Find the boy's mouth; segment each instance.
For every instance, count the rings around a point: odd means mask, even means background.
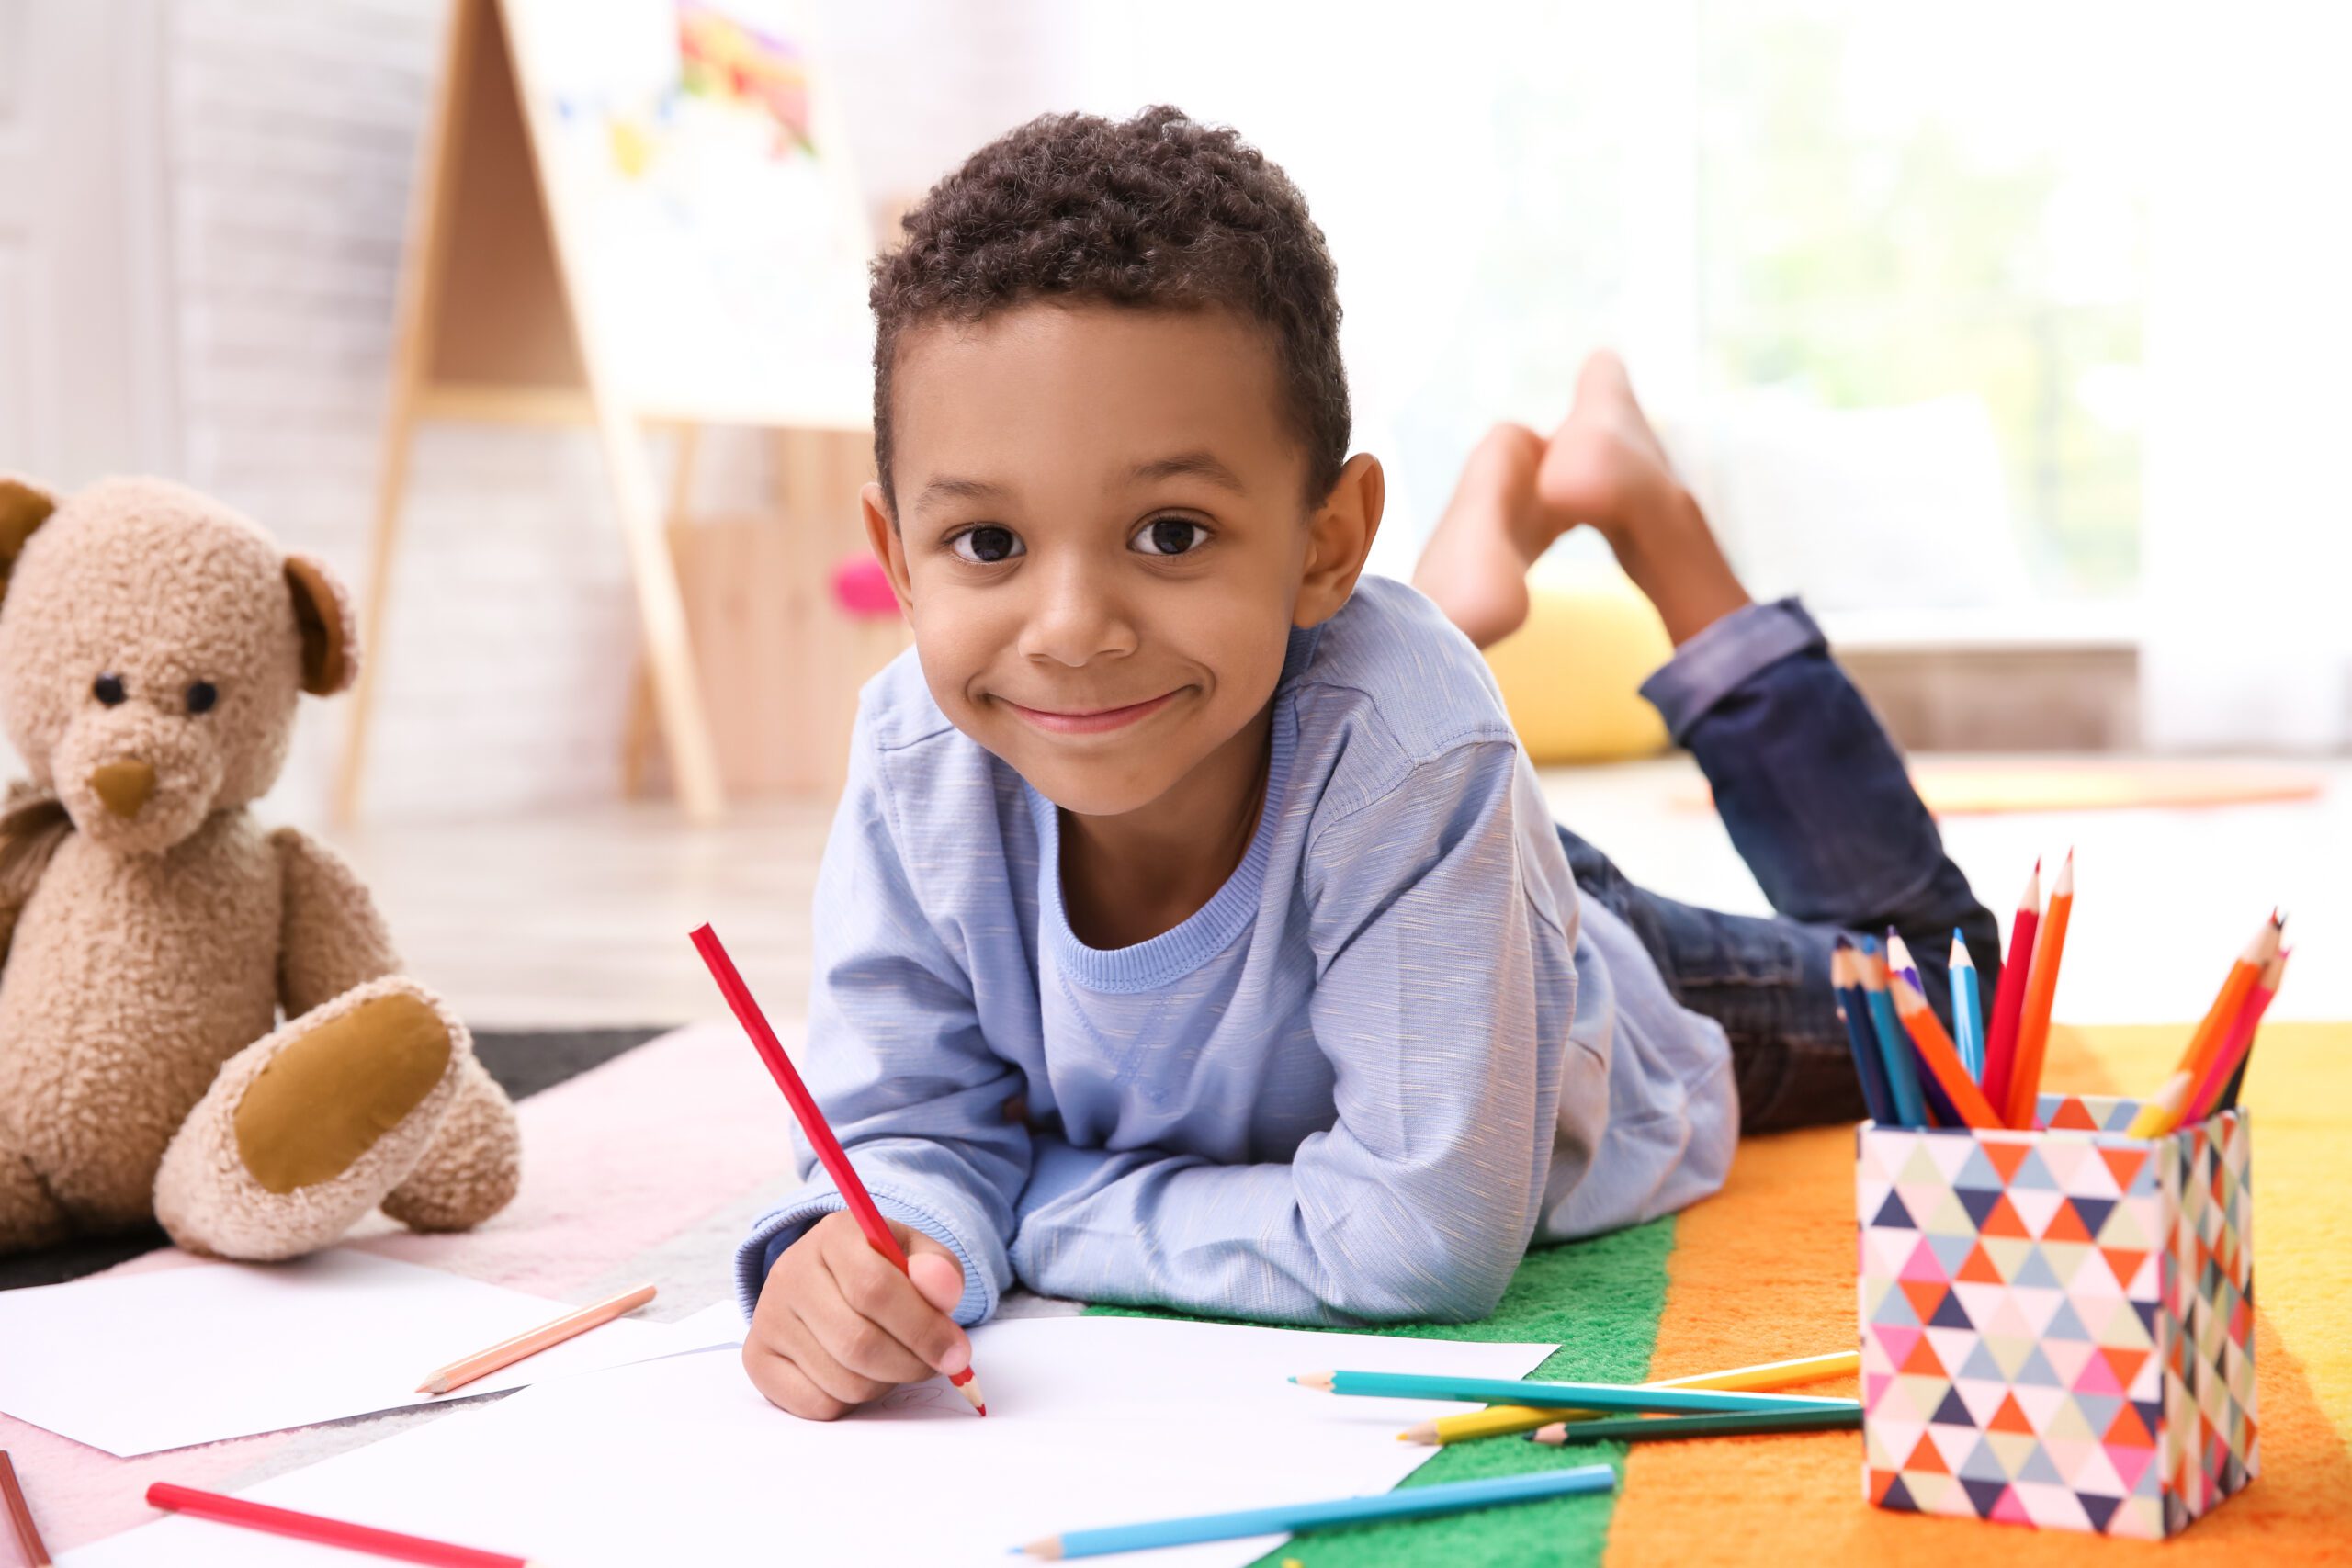
[[[1051,710],[1030,707],[1000,696],[999,701],[1026,722],[1048,732],[1065,735],[1082,735],[1102,733],[1122,728],[1144,719],[1170,703],[1179,693],[1172,691],[1142,702],[1115,707],[1084,710]]]

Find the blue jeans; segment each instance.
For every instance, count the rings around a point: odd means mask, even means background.
[[[1677,902],[1632,884],[1601,852],[1563,827],[1559,830],[1579,888],[1629,923],[1682,1006],[1720,1022],[1732,1046],[1745,1132],[1855,1120],[1866,1113],[1828,976],[1833,941],[1842,932],[1883,938],[1890,925],[1905,935],[1933,1007],[1950,1023],[1948,964],[1951,933],[1958,927],[1977,966],[1987,1009],[1999,971],[1998,926],[1950,859],[1891,739],[1838,663],[1812,619],[1793,599],[1742,608],[1695,636],[1642,687],[1677,743],[1691,751],[1713,788],[1717,811],[1776,913],[1769,918],[1728,914]]]

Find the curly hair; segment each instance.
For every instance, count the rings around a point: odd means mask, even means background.
[[[1283,408],[1307,456],[1304,504],[1311,509],[1328,495],[1344,466],[1351,417],[1340,345],[1336,270],[1303,197],[1282,170],[1229,128],[1196,124],[1173,106],[1159,105],[1121,122],[1078,113],[1038,116],[978,150],[902,218],[903,243],[874,262],[869,301],[876,318],[874,400],[875,457],[886,503],[895,519],[891,400],[898,344],[910,329],[938,319],[971,323],[1041,298],[1098,300],[1143,309],[1228,308],[1270,331],[1279,359]]]

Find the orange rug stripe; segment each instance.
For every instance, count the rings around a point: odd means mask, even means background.
[[[1809,1562],[1955,1564],[2082,1563],[2243,1562],[2258,1551],[2265,1564],[2352,1562],[2352,1326],[2344,1309],[2352,1291],[2352,1025],[2273,1025],[2266,1029],[2246,1093],[2254,1121],[2261,1475],[2249,1489],[2166,1545],[1876,1510],[1864,1502],[1859,1435],[1795,1435],[1638,1445],[1631,1450],[1609,1540],[1608,1566],[1780,1561],[1799,1551]],[[1724,1193],[1680,1216],[1650,1376],[1655,1379],[1857,1343],[1852,1130],[1832,1128],[1746,1141]],[[2186,1035],[2186,1028],[2053,1031],[2045,1074],[2049,1084],[2094,1092],[2146,1091],[2161,1082]]]

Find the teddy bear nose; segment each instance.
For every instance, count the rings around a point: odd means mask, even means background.
[[[125,818],[135,817],[152,795],[157,780],[153,766],[138,760],[123,760],[104,764],[96,769],[89,778],[90,786],[111,814]]]

